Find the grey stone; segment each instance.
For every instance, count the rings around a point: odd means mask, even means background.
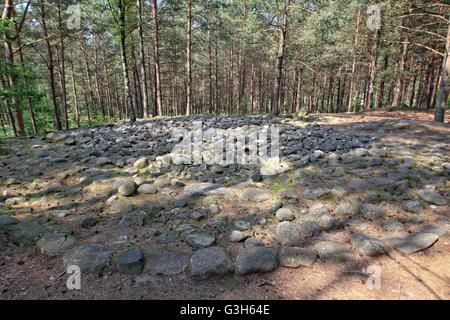
[[[76,238],[68,234],[60,233],[49,233],[51,234],[44,235],[41,239],[37,241],[37,245],[41,252],[46,255],[51,257],[55,257],[64,253],[68,249],[74,246],[76,242]]]
[[[405,203],[405,210],[412,213],[418,213],[423,210],[424,207],[423,206],[419,201],[409,201]]]
[[[146,263],[144,270],[143,272],[157,275],[161,275],[172,276],[184,273],[188,268],[191,254],[186,252],[168,252]]]
[[[229,241],[234,243],[241,242],[245,240],[251,236],[252,235],[248,232],[246,232],[235,230],[234,229],[230,235],[229,240]]]
[[[97,217],[86,217],[85,219],[84,217],[81,223],[81,226],[84,228],[89,229],[93,227],[99,223],[100,219]]]
[[[278,254],[279,260],[281,266],[293,268],[297,268],[302,266],[309,267],[313,265],[317,258],[317,254],[314,252],[307,249],[302,248],[298,247],[281,247]]]
[[[144,266],[144,257],[142,251],[138,248],[129,248],[119,254],[117,261],[117,268],[120,273],[127,274],[141,274]]]
[[[244,245],[246,246],[244,247],[259,246],[263,246],[263,242],[259,239],[254,237],[249,237],[251,238],[246,239]]]
[[[139,170],[140,169],[146,168],[149,164],[148,158],[144,157],[142,157],[134,162],[133,166],[134,168]]]
[[[44,235],[47,231],[45,227],[36,221],[23,221],[10,227],[11,236],[12,240],[15,244],[22,245],[32,245]]]
[[[283,199],[298,199],[298,194],[294,191],[296,190],[290,189],[285,189],[278,192],[279,197]]]
[[[241,220],[236,220],[234,223],[234,227],[236,230],[243,231],[249,230],[251,227],[251,226],[250,222]]]
[[[19,223],[19,220],[16,219],[8,215],[0,215],[0,229],[3,228]]]
[[[216,184],[203,182],[205,183],[195,183],[187,185],[184,189],[184,194],[188,196],[201,196],[206,194],[211,191],[219,188],[220,186]]]
[[[431,233],[417,233],[411,234],[404,232],[406,233],[400,233],[393,235],[388,236],[383,239],[387,243],[401,252],[405,254],[410,254],[421,251],[427,249],[433,245],[438,241],[439,237],[437,234]]]
[[[389,253],[391,251],[389,246],[384,243],[384,242],[365,234],[359,233],[353,233],[351,241],[353,246],[357,251],[363,255],[368,256],[377,256]]]
[[[138,189],[138,193],[141,194],[153,194],[157,193],[158,189],[154,186],[150,184],[142,184]]]
[[[359,209],[360,213],[366,217],[366,218],[373,219],[379,219],[383,218],[386,214],[386,212],[384,209],[372,204],[362,204]]]
[[[79,266],[82,272],[93,273],[101,273],[107,266],[111,264],[112,260],[113,252],[111,249],[101,245],[94,244],[90,245],[83,245],[75,248],[65,253],[63,257],[63,261],[65,266],[74,265]]]
[[[214,236],[205,235],[197,234],[191,234],[187,236],[186,241],[189,245],[195,249],[198,249],[210,247],[214,245],[215,245],[216,240]]]
[[[322,233],[322,229],[319,224],[313,221],[303,220],[299,220],[296,224],[297,229],[301,237],[305,239],[311,237],[319,235]]]
[[[384,231],[385,230],[389,232],[395,232],[404,230],[404,224],[399,221],[388,221],[383,224]]]
[[[345,246],[337,242],[331,241],[320,241],[313,246],[313,250],[315,250],[319,256],[321,260],[325,261],[340,262],[345,262],[354,260],[355,258],[351,250]]]
[[[112,165],[113,163],[109,158],[103,157],[99,157],[98,159],[97,157],[96,164],[97,166],[101,166]]]
[[[134,182],[129,181],[119,186],[118,191],[121,195],[128,197],[133,195],[136,191],[137,186]]]
[[[444,230],[434,225],[432,225],[426,224],[428,225],[423,225],[417,228],[415,231],[421,233],[431,233],[435,234],[439,236],[443,236],[447,233]]]
[[[317,199],[329,193],[329,190],[328,190],[321,188],[317,188],[313,189],[306,189],[304,192],[304,198],[312,200]]]
[[[350,216],[355,214],[356,212],[354,206],[349,203],[340,203],[336,208],[335,212],[339,215],[346,215]]]
[[[271,214],[275,214],[278,210],[279,209],[283,206],[283,203],[279,201],[274,201],[276,202],[271,202],[268,207],[268,213]]]
[[[418,192],[419,197],[423,200],[429,203],[439,206],[445,205],[447,202],[447,200],[439,194],[435,192],[424,190],[422,190]]]
[[[236,265],[236,273],[239,275],[245,275],[255,273],[261,273],[273,271],[277,268],[278,264],[277,258],[271,249],[263,247],[249,247],[243,249],[239,254],[237,258]]]
[[[228,253],[223,249],[219,247],[211,247],[209,248],[201,249],[197,251],[191,256],[190,260],[190,264],[191,274],[194,278],[202,280],[207,279],[213,277],[222,277],[231,273],[233,273],[234,269],[233,263]]]
[[[302,242],[302,238],[301,238],[298,230],[296,225],[290,222],[285,221],[287,222],[282,222],[277,225],[276,232],[276,236],[277,240],[281,245],[286,246],[297,246],[301,244]]]
[[[284,207],[277,210],[279,211],[276,212],[276,216],[279,221],[292,221],[295,219],[296,213],[293,209],[288,207]]]
[[[171,232],[164,233],[160,235],[158,240],[160,243],[167,244],[176,242],[178,239],[178,232],[174,231],[169,231]]]
[[[256,202],[268,200],[272,198],[272,193],[269,191],[264,189],[254,188],[247,188],[242,191],[240,198],[243,200]]]
[[[27,201],[27,198],[24,196],[16,196],[18,197],[13,197],[8,199],[3,203],[8,206],[12,206],[21,204]]]

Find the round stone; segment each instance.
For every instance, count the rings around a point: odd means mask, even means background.
[[[236,265],[236,273],[240,276],[255,273],[261,273],[273,271],[277,268],[278,264],[277,258],[271,249],[263,247],[249,247],[243,249],[239,254],[237,258]]]
[[[113,254],[113,250],[101,245],[94,244],[90,245],[83,245],[75,248],[67,252],[63,257],[63,261],[65,266],[75,265],[79,267],[82,272],[93,273],[101,273],[111,263]]]
[[[285,221],[278,224],[276,230],[276,236],[277,240],[281,245],[288,246],[297,246],[301,244],[302,242],[302,238],[301,238],[298,230],[296,225],[290,222]]]
[[[228,253],[223,249],[219,247],[211,247],[209,248],[201,249],[197,251],[191,256],[190,260],[190,264],[191,274],[194,278],[199,279],[207,279],[213,277],[222,277],[228,274],[233,273],[234,269],[233,263]]]
[[[74,246],[76,242],[76,238],[68,234],[60,233],[52,233],[44,236],[36,243],[41,252],[42,253],[50,257],[55,257],[64,253],[68,249]]]
[[[120,194],[127,197],[132,196],[135,192],[137,187],[135,183],[130,181],[121,185],[118,189],[119,194]]]
[[[144,266],[144,257],[141,250],[137,248],[131,248],[121,252],[117,260],[117,268],[120,273],[129,274],[141,274]]]

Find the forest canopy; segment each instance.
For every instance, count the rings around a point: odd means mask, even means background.
[[[224,115],[356,112],[387,108],[436,109],[435,121],[443,121],[448,102],[449,45],[450,39],[450,5],[442,1],[431,1],[279,0],[90,0],[83,1],[60,0],[4,0],[0,8],[2,14],[0,33],[4,42],[3,57],[0,61],[0,135],[20,136],[127,119],[207,113]]]

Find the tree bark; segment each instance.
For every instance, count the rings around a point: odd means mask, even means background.
[[[450,89],[449,87],[450,65],[450,22],[447,33],[446,50],[442,65],[440,85],[438,98],[436,106],[436,110],[435,114],[434,121],[439,122],[444,122],[445,108],[447,104],[448,97]]]
[[[187,7],[187,31],[186,35],[187,39],[186,52],[186,114],[188,117],[191,113],[192,105],[192,74],[191,67],[192,59],[191,55],[192,37],[192,0],[188,0]]]

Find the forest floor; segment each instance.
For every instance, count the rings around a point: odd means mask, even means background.
[[[171,163],[169,155],[174,145],[170,134],[178,127],[191,128],[192,119],[178,118],[141,121],[134,126],[121,123],[25,139],[7,139],[2,142],[0,166],[0,299],[399,299],[450,299],[450,125],[432,123],[432,114],[394,111],[335,115],[311,115],[307,119],[254,117],[234,117],[226,118],[199,116],[195,118],[209,128],[252,130],[251,126],[276,125],[280,127],[281,158],[283,166],[270,175],[265,175],[263,167],[246,165],[178,165]],[[67,289],[67,265],[81,266],[81,290]]]

